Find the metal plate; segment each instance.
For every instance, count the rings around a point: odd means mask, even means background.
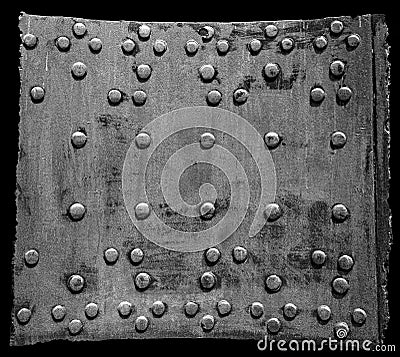
[[[386,28],[381,16],[330,18],[320,20],[241,23],[158,23],[116,22],[24,15],[20,18],[21,47],[20,148],[17,172],[17,233],[14,264],[14,302],[11,344],[21,345],[58,339],[85,340],[181,337],[219,337],[261,339],[264,335],[285,340],[303,338],[319,340],[334,336],[381,341],[388,316],[385,288],[390,229],[387,196],[388,133]]]

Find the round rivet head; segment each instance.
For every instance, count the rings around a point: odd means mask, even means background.
[[[83,325],[80,319],[74,319],[70,321],[68,325],[68,329],[70,333],[70,334],[75,335],[79,334],[82,330],[83,329]]]
[[[30,92],[31,98],[34,103],[38,103],[44,100],[45,92],[43,88],[39,86],[36,86],[32,88]]]
[[[38,251],[34,249],[29,249],[31,250],[26,251],[24,255],[25,262],[27,266],[32,267],[36,265],[38,263],[39,259],[39,255]]]
[[[203,316],[200,323],[203,330],[206,331],[210,331],[213,329],[215,324],[215,320],[213,316],[211,315],[206,315],[204,316]]]
[[[92,52],[97,53],[101,51],[102,47],[102,41],[98,38],[92,38],[89,42],[89,47]]]
[[[86,208],[80,203],[74,203],[69,207],[68,212],[68,214],[71,220],[76,221],[82,220],[86,212]]]
[[[335,77],[342,77],[345,71],[345,65],[342,61],[338,60],[334,60],[330,65],[330,73]]]
[[[97,317],[99,310],[98,305],[95,303],[88,303],[85,307],[85,314],[88,319],[93,319]]]
[[[57,38],[56,43],[56,47],[57,47],[59,51],[65,52],[69,50],[71,44],[69,38],[68,38],[64,36],[61,36]]]
[[[269,38],[275,38],[278,33],[278,29],[275,25],[271,24],[269,25],[267,25],[264,32],[265,32],[265,36]]]
[[[354,48],[358,47],[361,41],[361,39],[359,35],[357,34],[352,34],[348,36],[346,40],[349,47]]]
[[[201,148],[205,149],[209,149],[213,147],[215,143],[215,138],[213,134],[209,133],[205,133],[201,135],[200,140],[200,144]]]
[[[331,317],[331,310],[329,306],[325,305],[320,305],[317,309],[317,315],[318,319],[324,322],[328,321]]]
[[[352,315],[352,320],[354,324],[359,326],[363,325],[366,321],[367,316],[366,311],[360,308],[357,308],[353,310]]]
[[[332,282],[332,287],[333,291],[337,294],[342,295],[346,294],[350,287],[350,286],[347,280],[341,277],[337,278],[335,278]]]
[[[261,41],[257,39],[254,39],[250,41],[249,46],[249,50],[253,53],[257,53],[261,50],[262,46],[262,45]]]
[[[326,260],[326,254],[324,251],[320,250],[315,250],[312,252],[311,259],[313,264],[319,266],[321,266],[325,264]]]
[[[265,143],[269,149],[274,149],[280,145],[281,139],[279,135],[275,132],[269,132],[264,135],[264,139]]]
[[[265,283],[266,289],[271,292],[275,292],[279,291],[282,285],[282,281],[280,277],[274,274],[272,275],[270,275],[266,278]]]
[[[121,46],[122,50],[125,54],[131,54],[134,50],[136,46],[135,42],[134,41],[130,39],[126,39],[122,44]]]
[[[78,22],[73,25],[73,33],[78,37],[83,37],[87,31],[86,25],[80,22]]]
[[[278,333],[281,328],[281,323],[279,319],[277,318],[270,318],[266,323],[267,329],[270,333],[274,334]]]
[[[347,141],[346,135],[343,132],[337,131],[331,134],[331,147],[334,149],[339,149],[344,147]]]
[[[132,306],[130,302],[126,301],[122,301],[118,306],[117,309],[119,314],[122,318],[126,318],[131,315],[132,310]]]
[[[148,25],[142,24],[138,29],[138,34],[139,38],[145,40],[149,38],[151,33],[151,29]]]
[[[209,26],[203,26],[199,31],[200,36],[204,39],[202,40],[211,40],[213,37],[215,33],[215,31],[213,27]]]
[[[199,211],[200,215],[201,218],[205,220],[209,220],[213,218],[215,214],[215,207],[213,203],[211,202],[204,202],[200,207]]]
[[[229,50],[230,46],[227,40],[219,40],[216,45],[217,50],[219,54],[226,54]]]
[[[137,332],[144,332],[147,330],[149,323],[148,319],[144,316],[138,316],[136,319],[135,324],[135,328]]]
[[[263,70],[264,72],[265,77],[272,80],[273,79],[275,79],[278,75],[280,71],[279,67],[277,64],[273,63],[269,63],[265,65]]]
[[[71,70],[72,74],[75,79],[82,79],[86,76],[87,72],[87,68],[85,64],[81,62],[77,62],[73,64]]]
[[[283,312],[284,316],[288,319],[294,319],[296,316],[298,312],[298,309],[296,305],[292,303],[286,303],[283,308]]]
[[[66,309],[64,306],[60,305],[57,305],[52,308],[51,313],[54,320],[58,322],[63,320],[66,314]]]
[[[212,106],[215,106],[219,104],[222,98],[222,93],[217,90],[212,90],[208,92],[207,97],[206,99],[208,104]]]
[[[271,203],[267,205],[264,211],[264,217],[265,217],[267,221],[271,222],[275,221],[281,217],[282,215],[282,211],[280,207],[277,203]]]
[[[217,310],[220,315],[225,316],[231,313],[232,307],[230,303],[226,300],[220,300],[217,304]]]
[[[240,89],[235,90],[233,94],[233,98],[235,103],[240,104],[244,104],[247,100],[249,96],[249,92],[246,90],[242,88],[238,88]]]
[[[131,263],[135,265],[140,264],[143,260],[144,256],[144,252],[139,248],[133,248],[130,254],[130,259]]]
[[[197,303],[193,302],[189,301],[191,302],[187,302],[184,307],[184,311],[186,315],[186,316],[190,317],[194,317],[197,313],[199,309],[199,305]]]
[[[21,308],[17,313],[16,315],[17,319],[20,324],[27,324],[29,321],[31,317],[32,313],[30,309],[26,308]]]
[[[330,26],[330,30],[333,34],[338,35],[342,33],[344,27],[342,22],[338,20],[336,20],[332,22]]]
[[[208,82],[212,81],[215,75],[215,70],[213,66],[208,64],[209,65],[202,65],[204,66],[200,67],[199,72],[200,76],[203,81]]]
[[[142,64],[137,67],[136,72],[138,79],[142,80],[146,80],[151,76],[152,70],[150,66],[146,64]]]
[[[220,251],[216,248],[209,248],[205,253],[205,259],[209,264],[213,264],[217,263],[221,256],[221,255]]]
[[[185,49],[188,54],[193,55],[198,51],[199,45],[195,40],[188,40],[185,46]]]
[[[253,302],[250,307],[250,313],[253,318],[257,319],[261,317],[264,313],[264,305],[259,302]]]
[[[351,256],[347,255],[343,255],[338,258],[338,269],[345,271],[349,271],[353,268],[354,262],[353,258]]]
[[[118,251],[114,248],[109,248],[104,251],[104,259],[107,264],[114,264],[117,262],[119,255]]]
[[[343,222],[348,219],[349,215],[349,212],[345,205],[341,204],[335,204],[332,208],[332,219],[335,223],[339,223]]]
[[[144,149],[148,148],[151,142],[151,140],[150,135],[144,132],[140,133],[135,137],[135,142],[136,146],[140,149]]]
[[[165,304],[161,301],[155,301],[153,304],[151,309],[154,316],[159,317],[160,317],[164,314],[166,309]]]
[[[339,339],[345,339],[348,335],[350,330],[348,324],[345,322],[338,322],[340,323],[336,323],[334,327],[335,336]]]
[[[216,279],[215,275],[211,272],[206,272],[201,276],[200,281],[201,286],[203,289],[210,290],[214,287],[216,283]]]
[[[138,203],[135,207],[135,214],[137,219],[139,220],[143,220],[150,216],[150,208],[148,204],[143,202],[142,203]]]
[[[112,105],[116,105],[120,103],[122,99],[122,94],[119,90],[115,89],[111,89],[108,93],[107,98],[110,104]]]
[[[280,44],[282,50],[286,52],[287,52],[291,51],[294,47],[294,40],[290,38],[283,38]]]
[[[72,293],[78,293],[82,291],[85,283],[84,279],[81,275],[75,274],[71,276],[68,281],[68,287]]]
[[[234,248],[232,252],[233,260],[237,263],[242,263],[246,261],[248,254],[246,248],[239,246],[238,246]]]
[[[24,46],[28,49],[32,49],[36,46],[37,42],[37,38],[35,35],[31,34],[25,34],[22,39]]]
[[[167,45],[166,41],[159,39],[157,39],[154,43],[153,48],[155,53],[158,54],[163,54],[167,49]]]
[[[315,103],[320,103],[324,100],[325,96],[325,92],[322,88],[318,87],[311,89],[310,96],[311,101]]]
[[[337,98],[339,101],[340,102],[344,103],[348,102],[351,98],[352,96],[352,92],[350,88],[346,86],[342,86],[344,87],[340,87],[337,92]]]
[[[144,91],[140,90],[136,90],[138,91],[135,91],[132,97],[134,104],[139,106],[144,105],[147,99],[147,95]]]
[[[328,43],[328,42],[325,36],[319,36],[317,37],[316,37],[313,43],[315,48],[316,49],[321,51],[323,50],[327,47]]]
[[[87,137],[85,133],[81,131],[77,131],[73,133],[71,137],[71,142],[74,148],[79,149],[85,146],[85,145],[87,141]]]
[[[136,288],[139,290],[143,290],[147,289],[150,286],[151,280],[150,274],[143,272],[137,274],[134,280]]]

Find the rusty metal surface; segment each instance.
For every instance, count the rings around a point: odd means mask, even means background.
[[[14,263],[14,299],[11,344],[20,345],[59,339],[82,340],[196,337],[261,339],[267,334],[277,339],[305,338],[318,340],[338,336],[338,329],[353,339],[381,341],[388,317],[385,287],[390,228],[387,202],[388,160],[388,136],[386,27],[381,17],[372,15],[300,21],[262,22],[246,23],[161,23],[113,22],[57,17],[24,15],[20,18],[21,44],[20,148],[17,172],[17,234]],[[189,147],[189,154],[176,156]],[[179,194],[186,203],[175,200]]]

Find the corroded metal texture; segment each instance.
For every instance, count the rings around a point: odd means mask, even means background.
[[[331,337],[381,341],[388,318],[385,284],[390,237],[388,197],[388,95],[387,30],[382,17],[373,15],[312,20],[239,23],[161,23],[115,22],[23,15],[20,20],[21,40],[20,147],[17,171],[17,235],[14,260],[12,328],[11,344],[20,345],[59,339],[80,340],[198,337],[260,339],[269,334],[277,339],[305,338],[318,340]]]

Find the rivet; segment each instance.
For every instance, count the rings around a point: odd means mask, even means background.
[[[229,50],[230,45],[229,44],[227,40],[219,40],[216,45],[216,46],[218,53],[222,54],[226,54]]]
[[[151,139],[148,133],[142,132],[143,133],[139,133],[135,138],[135,140],[136,146],[140,149],[144,149],[148,148],[151,142]]]
[[[138,203],[135,207],[135,214],[137,219],[140,220],[146,219],[150,214],[150,208],[148,204],[143,202],[142,203]]]
[[[344,147],[347,141],[346,135],[343,132],[337,131],[331,134],[331,147],[334,149],[339,149]]]
[[[267,328],[269,332],[274,334],[278,333],[281,328],[281,323],[279,319],[277,318],[270,318],[266,323]]]
[[[361,41],[361,39],[359,35],[357,34],[352,34],[347,37],[347,43],[351,48],[355,48],[358,47]]]
[[[257,39],[254,39],[250,41],[249,46],[249,50],[253,53],[257,53],[261,50],[262,46],[262,45],[261,41]]]
[[[143,261],[144,255],[143,251],[139,248],[133,248],[130,254],[130,260],[132,264],[137,265],[141,263]]]
[[[101,51],[102,47],[102,41],[98,38],[92,38],[89,42],[89,47],[92,52],[97,53]]]
[[[200,207],[200,217],[206,220],[212,219],[215,214],[215,207],[213,203],[211,202],[204,202]]]
[[[121,301],[117,308],[117,309],[119,313],[122,318],[126,318],[131,315],[132,310],[132,306],[130,302],[126,301]]]
[[[39,86],[36,86],[32,88],[30,92],[31,98],[33,102],[37,103],[41,102],[44,98],[45,92],[43,88]]]
[[[111,89],[108,93],[107,97],[110,104],[112,105],[116,105],[120,103],[122,99],[122,94],[119,90],[115,89]]]
[[[267,78],[272,80],[273,79],[277,77],[280,71],[280,69],[278,65],[274,63],[269,63],[264,66],[264,73]]]
[[[314,250],[311,256],[312,263],[318,266],[322,266],[326,261],[326,254],[324,251],[320,250]]]
[[[142,105],[146,102],[147,98],[147,94],[143,91],[142,90],[139,90],[135,91],[132,98],[133,98],[133,102],[137,105]]]
[[[33,49],[36,46],[37,42],[37,38],[35,35],[31,34],[25,34],[22,40],[25,47],[29,49]]]
[[[83,37],[85,34],[87,30],[86,25],[80,22],[78,22],[73,25],[73,31],[75,35],[75,36],[79,37]]]
[[[271,24],[269,25],[267,25],[264,31],[265,32],[265,36],[269,38],[274,38],[278,33],[278,29],[275,25]]]
[[[280,145],[281,139],[279,135],[275,132],[269,132],[264,135],[264,140],[266,144],[269,149],[274,149]]]
[[[265,217],[267,221],[271,222],[275,221],[281,217],[282,215],[282,211],[280,207],[277,203],[271,203],[267,205],[264,211],[264,217]]]
[[[77,131],[73,133],[71,137],[71,142],[74,147],[74,148],[78,149],[84,147],[87,141],[87,137],[85,133],[81,131]]]
[[[69,332],[73,335],[76,335],[80,333],[83,328],[83,324],[82,324],[81,320],[77,319],[74,319],[69,322],[68,327]]]
[[[200,36],[204,39],[202,40],[211,40],[213,37],[215,33],[215,31],[213,27],[209,26],[203,26],[199,31]]]
[[[93,319],[98,315],[99,309],[97,304],[95,303],[88,303],[85,307],[85,314],[88,319]]]
[[[212,90],[208,92],[207,97],[206,99],[208,104],[212,106],[215,106],[219,104],[222,98],[222,93],[217,90]]]
[[[352,95],[352,92],[350,88],[346,86],[342,86],[344,87],[340,87],[337,92],[337,97],[339,101],[344,103],[349,101]]]
[[[354,264],[354,261],[352,257],[348,255],[343,255],[338,258],[338,268],[341,270],[346,271],[350,271],[352,268]]]
[[[51,312],[52,316],[55,321],[59,322],[63,320],[66,314],[66,308],[62,305],[57,305],[53,307]]]
[[[329,306],[325,305],[320,305],[317,309],[317,315],[318,319],[319,319],[324,322],[328,321],[331,317],[331,310]]]
[[[332,33],[338,35],[342,32],[344,27],[342,22],[337,20],[336,20],[332,22],[330,26],[330,29]]]
[[[143,24],[138,29],[138,34],[139,38],[144,39],[148,39],[150,36],[151,32],[151,28],[147,25]]]
[[[360,326],[364,324],[366,320],[367,316],[366,311],[360,308],[357,308],[353,310],[352,315],[352,319],[353,323]]]
[[[236,103],[239,104],[244,104],[247,100],[249,96],[249,92],[246,90],[242,88],[238,88],[240,89],[235,90],[233,94],[233,98]]]
[[[273,274],[271,275],[270,275],[266,278],[265,283],[266,289],[270,291],[271,292],[275,292],[279,291],[282,285],[282,281],[280,277],[274,274]]]
[[[253,318],[257,319],[261,317],[264,313],[264,307],[262,303],[258,302],[253,302],[250,307],[250,313]]]
[[[87,68],[85,64],[81,62],[77,62],[73,64],[71,70],[72,74],[75,79],[82,79],[86,76],[87,72]]]
[[[318,36],[314,41],[314,47],[318,50],[322,51],[323,50],[327,47],[328,43],[328,42],[325,36]]]
[[[137,274],[134,280],[136,288],[140,290],[144,290],[148,288],[149,287],[151,282],[151,278],[149,274],[144,272],[142,272]]]
[[[195,40],[188,40],[185,46],[186,52],[191,55],[194,55],[198,51],[199,45]]]
[[[211,272],[204,272],[200,279],[200,283],[203,289],[210,290],[214,287],[216,283],[216,279],[215,275]]]
[[[350,330],[348,324],[345,322],[340,322],[335,324],[334,329],[335,334],[338,339],[345,339],[348,335]]]
[[[221,255],[220,251],[216,248],[209,248],[205,253],[205,257],[206,261],[210,264],[214,264],[217,263],[221,256]]]
[[[160,317],[164,314],[166,309],[165,304],[161,301],[155,301],[152,306],[152,312],[156,317]]]
[[[157,39],[154,43],[153,48],[155,53],[160,54],[164,53],[167,49],[167,45],[166,41],[159,39]]]
[[[82,220],[86,212],[86,208],[80,203],[74,203],[69,207],[68,212],[68,214],[71,220],[76,221]]]
[[[64,52],[69,50],[71,44],[69,38],[68,38],[64,36],[61,36],[56,39],[56,45],[59,51],[60,51]]]
[[[213,134],[209,133],[203,133],[200,138],[200,146],[204,149],[209,149],[213,147],[215,143],[215,138]]]
[[[206,331],[210,331],[214,328],[215,322],[214,317],[211,315],[204,315],[202,318],[200,323],[203,330]]]
[[[332,287],[334,292],[340,295],[344,295],[349,289],[350,288],[349,284],[347,280],[341,277],[337,278],[335,278],[332,282]]]
[[[30,309],[26,308],[21,308],[17,313],[16,315],[17,319],[20,324],[24,324],[28,323],[31,317],[32,313]]]
[[[75,274],[71,276],[70,277],[68,281],[68,287],[72,293],[77,293],[81,292],[83,288],[85,283],[84,279],[81,275]]]
[[[340,222],[344,222],[349,216],[349,212],[347,208],[342,204],[335,204],[332,208],[332,217],[333,221],[337,223]]]
[[[284,316],[288,319],[294,319],[296,316],[298,312],[298,309],[296,305],[292,303],[286,303],[283,308],[283,312]]]
[[[238,246],[233,249],[232,254],[233,258],[236,263],[242,263],[246,261],[248,254],[246,248],[239,246]]]
[[[189,301],[189,302],[186,303],[184,307],[184,311],[186,315],[186,316],[190,317],[194,317],[197,313],[199,309],[199,305],[197,303]]]
[[[138,79],[145,80],[146,80],[151,76],[152,70],[150,66],[146,64],[142,64],[137,67],[136,72]]]
[[[148,319],[144,316],[138,316],[136,319],[135,324],[135,328],[137,332],[144,332],[147,330],[149,323]]]
[[[292,50],[294,46],[294,40],[290,38],[283,38],[280,44],[282,50],[286,52],[288,52]]]
[[[310,97],[311,101],[315,103],[319,103],[323,101],[325,97],[325,92],[322,88],[318,87],[311,89],[310,93]]]
[[[26,252],[25,252],[24,256],[26,265],[32,267],[36,265],[38,263],[39,259],[39,255],[38,251],[34,249],[31,249]]]
[[[133,52],[136,46],[135,42],[134,41],[130,39],[126,39],[122,44],[121,46],[122,50],[125,54],[129,54]]]
[[[200,76],[203,81],[208,82],[212,81],[215,75],[215,70],[213,66],[208,64],[200,67],[199,72]]]
[[[220,315],[224,316],[229,315],[232,309],[232,307],[230,303],[226,300],[220,300],[217,304],[217,310]]]
[[[104,259],[106,263],[111,264],[115,264],[118,259],[119,255],[118,251],[114,248],[109,248],[104,251]]]
[[[342,77],[345,71],[345,65],[342,61],[338,60],[334,60],[330,65],[330,73],[335,77]]]

